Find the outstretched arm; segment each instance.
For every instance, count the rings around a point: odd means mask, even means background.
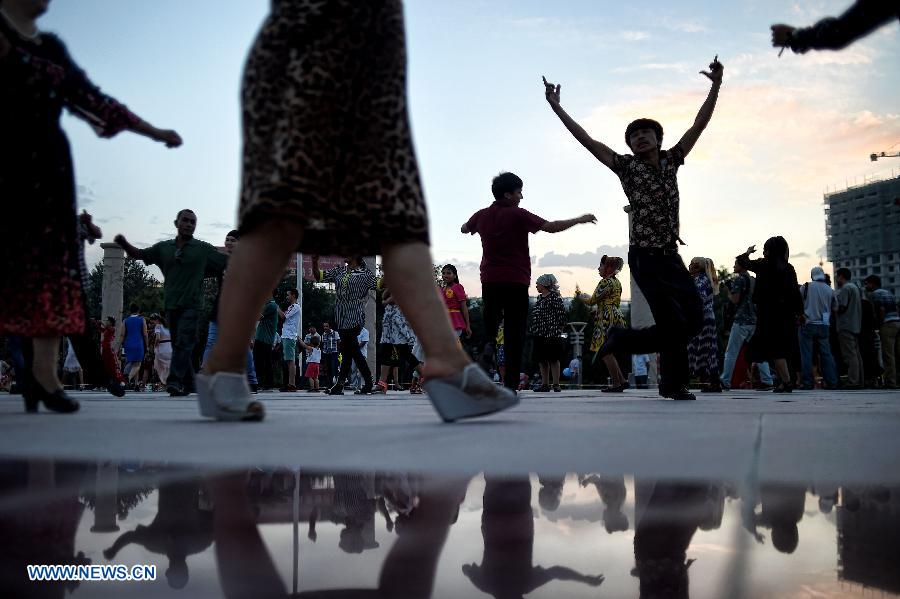
[[[587,214],[571,219],[555,221],[546,221],[540,230],[551,233],[556,233],[567,230],[578,224],[591,223],[596,223],[597,221],[596,217],[592,214]]]
[[[811,49],[828,49],[837,50],[842,49],[881,26],[897,18],[897,8],[895,2],[883,0],[858,0],[839,17],[835,18],[830,17],[821,20],[811,27],[799,28],[783,24],[771,25],[773,47],[790,47],[794,53],[804,53]]]
[[[128,256],[133,259],[141,259],[140,250],[128,242],[124,235],[120,234],[115,236],[114,240],[118,245],[122,247]]]
[[[614,169],[615,157],[615,152],[601,142],[594,139],[561,107],[560,100],[561,85],[549,83],[544,77],[543,82],[545,86],[545,96],[552,109],[572,135],[593,155],[602,163],[610,169]]]
[[[723,66],[716,57],[713,62],[709,64],[710,71],[701,71],[701,73],[712,81],[712,86],[706,99],[700,109],[691,128],[685,133],[679,142],[685,156],[689,153],[697,141],[710,120],[714,110],[722,80],[723,70]]]

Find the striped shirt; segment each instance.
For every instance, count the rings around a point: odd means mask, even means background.
[[[321,336],[322,340],[322,350],[324,354],[337,353],[338,351],[338,343],[340,340],[340,335],[334,329],[323,331]]]
[[[375,275],[369,270],[361,267],[352,270],[342,267],[336,267],[327,271],[319,271],[319,278],[320,282],[334,283],[336,292],[335,313],[335,327],[340,330],[363,326],[365,322],[365,309],[369,291],[377,289],[377,281]]]

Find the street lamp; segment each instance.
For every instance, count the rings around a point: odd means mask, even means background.
[[[582,348],[584,340],[584,330],[587,325],[585,322],[569,322],[568,325],[572,330],[570,334],[571,342],[574,347],[574,353],[579,362],[579,365],[576,384],[578,389],[581,389],[582,385],[582,375],[584,364],[582,356]]]

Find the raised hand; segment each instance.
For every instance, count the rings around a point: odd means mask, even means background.
[[[795,27],[784,24],[775,24],[771,26],[772,38],[772,45],[775,47],[785,47],[789,46],[792,35],[795,30]]]
[[[594,214],[587,213],[578,218],[580,222],[586,224],[588,223],[595,224],[597,223],[597,219]]]
[[[555,85],[547,81],[545,77],[542,76],[543,83],[545,87],[545,96],[548,102],[558,104],[560,103],[560,95],[561,85],[557,84]]]
[[[718,60],[717,54],[709,66],[709,71],[700,71],[700,73],[708,78],[715,83],[721,83],[724,69],[723,65]]]
[[[165,144],[169,148],[176,148],[182,145],[182,139],[176,131],[172,130],[158,130],[155,137],[156,140]]]
[[[81,223],[85,228],[88,234],[87,241],[91,244],[102,237],[102,231],[97,225],[93,223],[91,215],[84,210],[79,217]]]
[[[752,254],[756,252],[755,245],[750,245],[752,246],[748,247],[746,252],[748,255]]]

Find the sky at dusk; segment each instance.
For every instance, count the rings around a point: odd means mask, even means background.
[[[824,191],[900,174],[900,159],[870,162],[868,154],[900,147],[900,29],[896,21],[843,51],[778,56],[769,41],[769,24],[780,22],[801,26],[843,11],[850,0],[798,2],[767,0],[616,3],[605,1],[410,0],[405,4],[409,63],[409,91],[413,131],[429,209],[435,262],[456,264],[469,295],[479,295],[480,240],[459,234],[459,226],[475,211],[491,203],[490,178],[507,169],[525,180],[523,207],[552,220],[593,212],[600,222],[557,234],[532,235],[533,277],[549,272],[559,277],[564,295],[597,284],[596,264],[602,254],[626,255],[628,239],[625,199],[617,178],[575,142],[545,103],[541,75],[562,85],[562,106],[594,136],[621,153],[628,151],[622,135],[628,122],[642,116],[658,119],[665,128],[664,146],[675,143],[691,123],[710,86],[700,73],[717,53],[726,70],[715,116],[680,172],[682,257],[705,256],[730,267],[735,255],[775,234],[787,237],[801,282],[825,252]],[[81,206],[94,214],[109,241],[119,231],[140,247],[175,235],[172,220],[179,209],[190,206],[199,216],[197,236],[218,245],[234,225],[240,174],[240,81],[245,55],[269,7],[264,0],[120,2],[109,0],[54,0],[39,26],[62,36],[75,60],[100,87],[156,126],[178,130],[186,144],[175,151],[128,133],[102,141],[83,123],[67,116],[63,123],[72,143]],[[101,258],[98,246],[88,251],[89,264]],[[627,271],[621,276],[628,297]]]

